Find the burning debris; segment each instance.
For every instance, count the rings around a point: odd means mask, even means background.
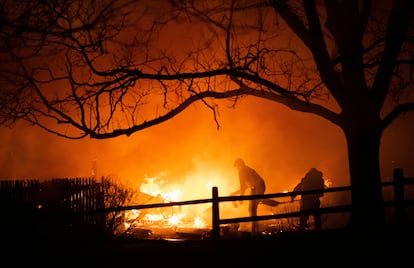
[[[122,226],[119,226],[115,233],[117,236],[126,235],[137,238],[152,239],[163,239],[168,238],[173,239],[193,233],[204,233],[209,231],[207,222],[199,215],[190,210],[186,209],[181,206],[169,206],[163,207],[140,209],[133,209],[122,212],[123,221]],[[140,205],[158,204],[182,201],[180,199],[182,192],[180,189],[176,188],[169,189],[170,185],[164,180],[155,177],[146,179],[145,183],[141,184],[139,189],[130,200],[129,205],[139,204]]]
[[[144,239],[191,240],[210,239],[212,236],[212,208],[210,203],[205,204],[169,206],[144,209],[132,209],[124,212],[122,225],[119,232],[135,238]],[[144,183],[140,185],[139,189],[131,200],[131,204],[147,205],[194,200],[190,198],[184,198],[186,188],[184,185],[168,183],[163,176],[158,177],[146,178]],[[286,230],[293,227],[295,219],[276,219],[259,222],[260,233],[264,235],[273,234],[282,230]],[[226,225],[222,224],[220,227],[220,235],[223,237],[237,237],[244,236],[249,233],[251,221],[242,223]],[[247,201],[235,208],[232,202],[221,202],[219,206],[221,218],[244,217],[243,213],[247,211]],[[290,202],[278,201],[278,206],[270,208],[263,206],[259,206],[260,214],[275,214],[295,210],[292,206],[298,206]],[[208,181],[205,188],[211,187],[212,183]],[[206,192],[210,195],[205,197],[210,199],[211,192]]]

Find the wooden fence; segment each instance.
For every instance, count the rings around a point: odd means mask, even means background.
[[[33,228],[49,231],[54,228],[65,229],[88,229],[102,229],[105,225],[104,215],[91,214],[86,212],[98,210],[104,208],[104,198],[103,194],[102,183],[97,181],[92,178],[67,178],[57,179],[57,178],[41,182],[38,180],[14,180],[0,181],[0,210],[2,213],[2,220],[0,223],[1,232],[8,233],[20,233],[25,234],[33,232]]]
[[[75,179],[56,179],[45,182],[39,182],[35,180],[23,181],[0,181],[0,208],[3,213],[8,212],[10,217],[14,217],[13,225],[20,221],[24,224],[28,224],[28,218],[33,217],[36,221],[41,214],[42,220],[52,215],[55,221],[57,215],[62,215],[62,224],[86,226],[93,226],[99,230],[105,227],[105,214],[113,212],[190,205],[212,203],[212,239],[220,239],[220,226],[226,224],[298,217],[305,214],[310,215],[316,211],[298,211],[251,217],[225,218],[220,218],[219,206],[221,202],[229,202],[258,199],[291,197],[293,192],[258,195],[234,196],[219,196],[217,187],[212,187],[212,198],[175,202],[112,207],[105,207],[104,200],[104,194],[102,183],[89,178],[77,178]],[[395,169],[393,181],[382,183],[383,188],[391,186],[393,190],[393,198],[384,202],[384,207],[395,207],[395,220],[397,224],[404,224],[406,220],[406,208],[414,206],[414,201],[406,196],[406,185],[414,185],[414,178],[405,178],[402,169]],[[351,205],[345,204],[327,207],[321,207],[317,212],[323,214],[351,212]],[[350,186],[333,187],[322,190],[304,191],[295,193],[296,196],[305,194],[352,191]],[[2,221],[1,229],[7,228]],[[69,219],[63,216],[71,215]],[[16,225],[21,228],[25,226]]]
[[[277,198],[290,197],[296,195],[320,193],[350,192],[352,186],[345,186],[341,187],[333,187],[321,190],[302,191],[294,193],[290,192],[259,195],[231,196],[218,196],[218,187],[212,187],[212,198],[176,202],[152,204],[136,205],[113,208],[105,208],[94,213],[104,213],[116,211],[131,210],[138,210],[142,209],[166,207],[212,203],[212,238],[216,240],[220,239],[220,226],[224,224],[228,224],[244,222],[248,222],[297,217],[304,215],[310,215],[316,212],[320,214],[326,214],[347,212],[351,212],[351,205],[346,204],[327,207],[322,207],[316,211],[312,210],[283,213],[250,217],[229,218],[221,219],[220,216],[219,206],[220,202],[230,202],[242,200],[248,200],[270,198]],[[382,182],[383,188],[393,186],[393,200],[384,201],[384,207],[395,207],[395,218],[396,224],[401,225],[405,224],[406,220],[406,208],[414,206],[414,199],[407,198],[405,189],[407,185],[414,185],[414,178],[404,177],[403,169],[394,169],[394,176],[393,181]]]
[[[258,221],[263,220],[298,217],[302,215],[310,215],[316,212],[320,214],[325,214],[347,212],[351,212],[351,205],[346,204],[320,208],[316,211],[312,210],[283,213],[273,215],[269,215],[250,217],[245,217],[224,219],[220,219],[219,214],[219,202],[227,201],[259,199],[268,198],[289,197],[293,195],[293,192],[285,193],[280,193],[261,195],[257,195],[234,197],[218,197],[218,190],[213,188],[212,194],[213,210],[213,239],[220,239],[220,225],[223,224]],[[414,178],[404,177],[403,169],[399,168],[395,168],[393,175],[393,181],[382,182],[383,189],[385,187],[393,186],[393,200],[384,201],[384,207],[395,207],[395,223],[398,225],[403,226],[407,221],[406,208],[414,206],[414,200],[407,197],[406,185],[414,185]],[[351,186],[346,186],[342,187],[334,187],[321,190],[304,191],[295,193],[295,195],[301,195],[319,193],[351,191]]]

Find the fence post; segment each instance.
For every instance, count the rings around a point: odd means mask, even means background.
[[[212,186],[212,236],[213,240],[219,240],[220,238],[220,232],[219,213],[219,206],[218,189],[215,185],[213,188]]]
[[[405,217],[404,198],[404,178],[403,169],[401,168],[394,168],[393,172],[394,182],[394,198],[395,204],[396,222],[399,226],[403,225],[405,221]]]

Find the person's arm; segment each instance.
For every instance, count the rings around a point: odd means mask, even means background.
[[[231,194],[232,195],[243,195],[245,191],[247,186],[246,183],[245,179],[242,174],[239,174],[239,178],[240,186],[239,190],[236,191]],[[238,206],[236,201],[233,201],[233,205],[236,207]],[[239,200],[238,204],[240,204],[240,206],[243,202],[243,200]]]
[[[296,185],[292,191],[294,193],[300,191],[302,191],[302,183],[303,179],[302,178],[301,182]],[[291,202],[293,202],[296,196],[296,194],[295,194],[291,196]]]

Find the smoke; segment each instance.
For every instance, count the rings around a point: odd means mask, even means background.
[[[1,128],[0,179],[25,179],[34,178],[41,179],[83,177],[115,175],[123,181],[137,185],[141,184],[145,177],[151,177],[163,173],[172,181],[189,184],[193,176],[210,176],[216,174],[220,181],[215,184],[226,185],[223,194],[237,189],[228,189],[227,184],[238,188],[237,173],[233,165],[234,159],[243,158],[246,164],[256,169],[265,180],[267,185],[266,193],[291,190],[309,168],[315,167],[322,171],[325,177],[331,181],[333,186],[349,185],[349,179],[346,144],[344,136],[340,129],[329,122],[314,115],[294,112],[281,105],[271,102],[250,97],[242,100],[236,108],[228,108],[228,102],[220,102],[219,120],[220,128],[218,129],[210,110],[200,103],[196,104],[170,121],[127,137],[123,137],[107,140],[69,140],[55,136],[35,127],[18,125],[13,129]],[[390,176],[394,164],[407,168],[407,175],[414,171],[408,169],[413,165],[407,152],[412,152],[413,146],[411,139],[413,133],[407,122],[411,119],[407,118],[395,123],[385,132],[381,149],[381,163],[384,176]],[[201,183],[196,179],[193,184]]]

